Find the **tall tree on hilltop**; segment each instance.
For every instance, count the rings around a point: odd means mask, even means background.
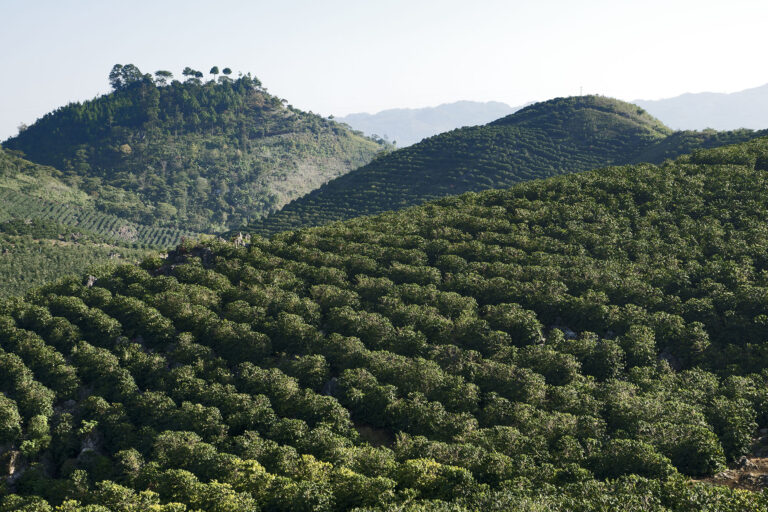
[[[115,64],[110,72],[108,77],[111,87],[115,90],[121,89],[123,86],[122,75],[121,73],[123,65],[119,64]]]
[[[182,74],[185,78],[186,76],[186,81],[193,80],[197,71],[188,66],[183,69]]]
[[[132,64],[120,65],[122,64],[115,64],[112,69],[109,75],[110,84],[114,90],[119,90],[127,87],[132,84],[140,82],[145,78],[139,68]]]
[[[230,77],[229,76],[232,72],[230,68],[227,67],[222,69],[222,76],[218,78],[219,83],[230,82],[232,81]]]
[[[217,76],[219,73],[219,69],[217,66],[213,66],[210,70],[209,73],[214,76],[214,81],[216,80]]]
[[[157,84],[162,86],[167,85],[168,81],[172,80],[173,75],[170,71],[164,70],[159,70],[154,73],[156,82]]]

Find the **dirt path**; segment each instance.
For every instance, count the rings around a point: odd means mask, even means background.
[[[741,458],[737,464],[732,468],[717,474],[712,477],[698,480],[695,481],[710,483],[717,485],[724,485],[731,488],[744,489],[754,491],[761,491],[768,488],[768,457],[748,457],[746,456]]]

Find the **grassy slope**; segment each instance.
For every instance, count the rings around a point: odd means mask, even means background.
[[[75,239],[43,238],[35,238],[28,236],[10,236],[0,233],[0,296],[20,296],[32,289],[59,279],[67,275],[80,275],[91,267],[110,262],[137,263],[155,251],[122,246],[88,240],[77,234]]]
[[[180,242],[182,237],[196,237],[195,233],[168,228],[152,227],[130,222],[113,215],[95,211],[93,197],[63,182],[63,173],[53,168],[32,163],[0,148],[0,296],[18,295],[66,274],[79,274],[91,265],[120,260],[136,263],[155,250],[174,246]]]
[[[402,208],[447,195],[465,192],[507,187],[517,182],[590,169],[606,165],[644,161],[659,162],[693,150],[747,140],[759,135],[750,131],[720,133],[674,132],[636,106],[608,98],[590,96],[575,98],[562,98],[533,105],[487,125],[456,130],[430,138],[415,145],[378,158],[370,164],[335,180],[286,206],[263,221],[252,224],[249,228],[253,232],[265,234]]]

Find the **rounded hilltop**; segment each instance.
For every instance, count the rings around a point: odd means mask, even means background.
[[[647,132],[648,136],[663,137],[670,135],[673,131],[642,108],[636,105],[613,98],[595,95],[556,98],[530,105],[510,115],[495,121],[490,125],[501,126],[508,125],[538,127],[549,129],[559,128],[573,130],[580,122],[597,132],[609,131],[613,133],[637,131]]]

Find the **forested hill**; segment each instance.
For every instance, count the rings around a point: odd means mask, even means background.
[[[390,153],[288,204],[280,211],[248,227],[253,232],[267,234],[406,207],[440,197],[465,192],[508,187],[517,182],[596,168],[601,166],[643,161],[660,162],[696,149],[749,140],[764,132],[742,130],[735,132],[674,132],[635,105],[604,97],[587,96],[556,99],[530,106],[488,125],[459,129],[427,139],[416,145]]]
[[[43,287],[22,300],[0,301],[0,471],[4,479],[0,510],[78,511],[342,511],[346,510],[531,511],[765,511],[768,495],[700,482],[746,455],[739,467],[750,467],[750,457],[767,449],[759,430],[768,426],[768,315],[768,137],[739,145],[703,151],[660,165],[638,164],[527,182],[508,189],[465,194],[402,211],[233,244],[220,241],[183,245],[163,259],[112,268]]]
[[[266,91],[257,79],[248,75],[231,80],[227,74],[204,83],[201,72],[185,69],[186,82],[172,80],[168,71],[158,71],[154,78],[131,65],[116,66],[110,75],[114,91],[90,101],[70,104],[50,113],[2,144],[7,148],[23,151],[28,159],[63,170],[68,183],[93,196],[98,210],[143,224],[179,227],[189,230],[215,232],[261,217],[330,180],[370,161],[385,145],[367,138],[336,122],[296,109]]]

